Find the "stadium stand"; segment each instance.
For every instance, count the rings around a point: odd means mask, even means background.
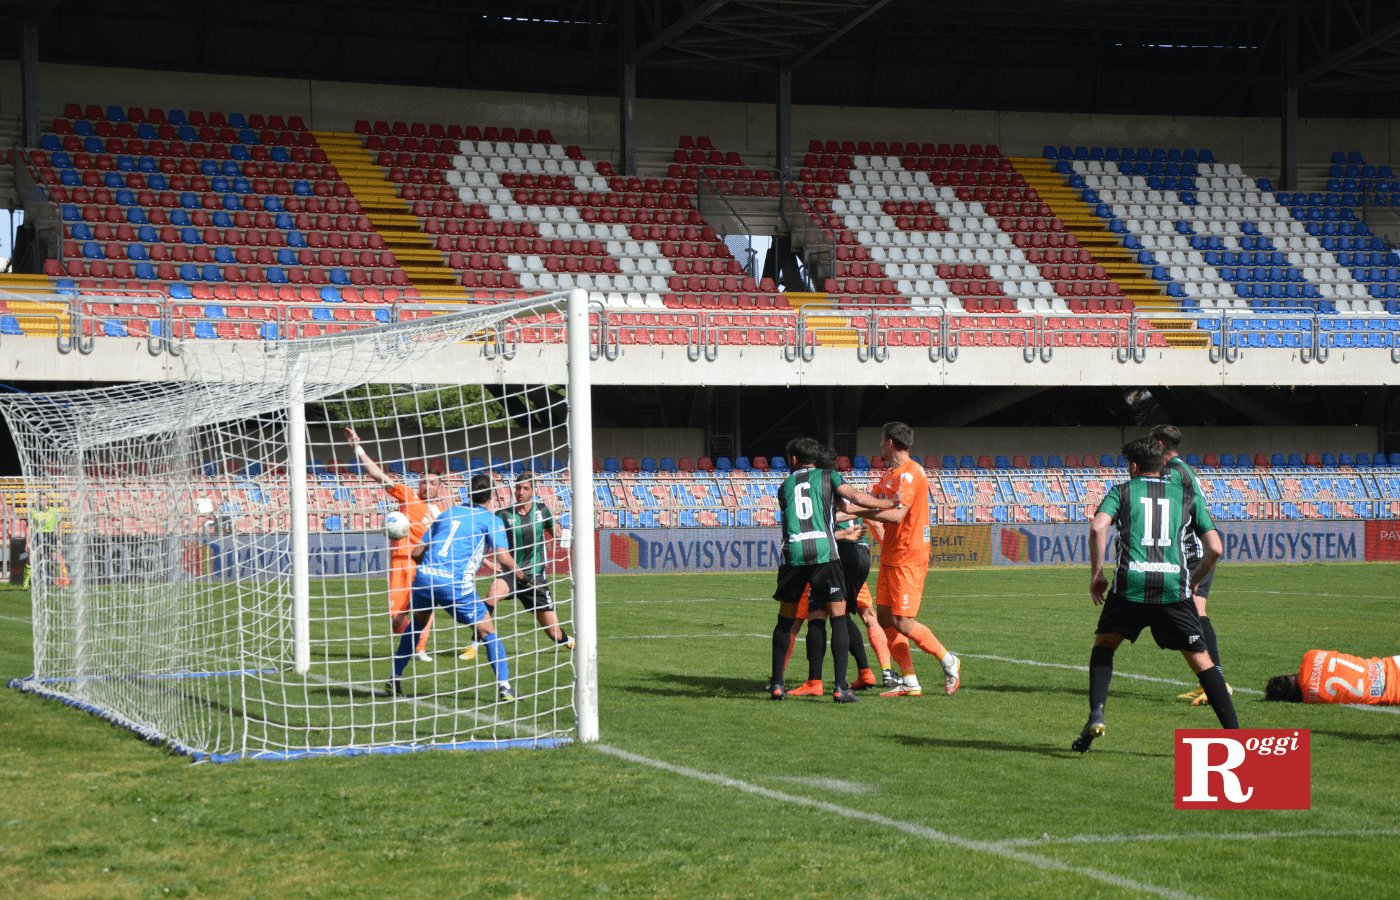
[[[70,104],[23,161],[62,221],[61,257],[45,263],[46,285],[77,299],[92,336],[159,335],[167,326],[176,337],[252,339],[322,333],[417,315],[410,305],[423,297],[482,302],[581,286],[606,307],[605,342],[615,345],[791,346],[807,331],[822,344],[892,347],[1144,348],[1177,346],[1311,351],[1395,348],[1400,327],[1400,263],[1356,212],[1361,206],[1393,207],[1400,191],[1388,166],[1370,166],[1357,151],[1333,153],[1326,192],[1280,192],[1203,149],[1046,146],[1042,158],[1007,158],[996,145],[813,139],[788,185],[703,136],[682,135],[664,173],[626,179],[545,129],[360,120],[353,134],[311,133],[298,118]],[[785,294],[745,269],[695,207],[701,186],[727,197],[790,197],[831,242],[830,271],[816,294]],[[57,333],[62,317],[44,309],[6,309],[0,334]],[[523,323],[519,341],[560,341],[557,318]]]
[[[1361,454],[1265,456],[1261,466],[1248,454],[1187,458],[1196,466],[1213,517],[1222,521],[1299,519],[1400,518],[1400,454]],[[786,472],[774,466],[765,471],[757,462],[722,459],[711,469],[708,460],[668,460],[610,458],[594,461],[599,527],[615,528],[718,525],[774,525],[777,505],[776,492]],[[947,457],[928,469],[932,521],[936,524],[1011,524],[1088,521],[1107,489],[1125,476],[1117,459],[1066,456],[1063,467],[1038,467],[1032,459],[984,456],[976,466]],[[312,480],[311,521],[317,531],[361,531],[377,527],[372,510],[389,511],[382,489],[352,461],[314,460],[307,465]],[[279,470],[250,460],[226,472],[207,467],[208,495],[240,532],[286,528],[286,493],[258,480]],[[563,504],[568,492],[567,469],[562,460],[451,459],[392,461],[387,466],[413,482],[424,470],[443,474],[450,488],[465,497],[467,480],[478,471],[496,472],[500,500],[506,503],[507,475],[529,468],[538,473],[539,495],[561,518],[561,527],[570,527]],[[0,500],[11,534],[23,534],[28,507],[18,481],[0,487]],[[837,465],[855,486],[868,489],[880,475],[872,460],[844,458]],[[140,533],[142,522],[104,518],[99,509],[98,532]],[[140,493],[143,482],[133,477],[128,484],[115,477],[114,493]]]

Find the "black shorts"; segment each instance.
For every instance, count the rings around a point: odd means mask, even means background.
[[[1195,590],[1194,594],[1203,598],[1208,598],[1210,592],[1211,586],[1216,569],[1212,568],[1210,572],[1203,578]]]
[[[785,563],[780,564],[777,575],[777,584],[773,598],[781,603],[798,604],[804,589],[810,585],[808,611],[824,609],[829,602],[840,602],[846,599],[842,568],[839,561],[796,566]]]
[[[848,541],[836,541],[844,576],[845,597],[853,603],[859,595],[861,587],[866,585],[871,567],[871,555],[869,546],[863,543]]]
[[[518,600],[525,609],[532,611],[553,611],[555,607],[547,585],[547,580],[543,577],[532,580],[529,586],[519,586],[514,572],[507,572],[500,576],[506,583],[510,593]]]
[[[1163,649],[1193,651],[1204,651],[1206,647],[1201,632],[1199,617],[1194,602],[1182,601],[1167,603],[1138,603],[1110,595],[1103,606],[1095,634],[1118,633],[1134,643],[1144,628],[1150,627],[1155,641]]]

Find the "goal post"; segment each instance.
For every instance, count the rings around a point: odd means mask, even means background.
[[[413,319],[393,325],[284,342],[190,342],[183,345],[181,380],[0,399],[19,451],[30,508],[56,510],[59,526],[50,537],[37,536],[33,590],[34,674],[9,685],[82,707],[181,753],[214,761],[449,748],[537,747],[598,738],[594,536],[587,294],[575,291]],[[387,512],[416,509],[424,522],[452,506],[484,505],[499,517],[524,579],[493,571],[488,559],[470,580],[491,611],[492,636],[438,607],[424,629],[408,600],[411,566],[381,529]],[[489,362],[526,329],[567,355],[567,376],[552,383],[503,383],[505,368]],[[391,692],[390,677],[399,669],[403,696]],[[491,375],[459,380],[462,369]]]

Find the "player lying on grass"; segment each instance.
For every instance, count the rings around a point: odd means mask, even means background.
[[[1400,706],[1400,655],[1380,658],[1362,658],[1328,650],[1311,650],[1304,654],[1297,674],[1278,675],[1268,680],[1263,700],[1267,701]]]
[[[478,637],[486,646],[488,658],[497,677],[499,701],[514,701],[518,697],[509,682],[509,669],[506,653],[485,605],[476,592],[475,575],[490,552],[499,571],[514,573],[517,567],[507,547],[507,541],[501,521],[484,507],[493,494],[490,475],[475,475],[471,481],[471,505],[454,507],[439,514],[411,551],[417,564],[412,587],[412,617],[394,656],[394,673],[387,686],[390,694],[403,694],[400,679],[413,650],[418,630],[426,625],[435,606],[449,610],[460,624],[474,626]]]
[[[835,502],[840,498],[869,510],[886,510],[898,507],[901,497],[897,491],[890,499],[877,498],[848,486],[837,472],[819,467],[820,445],[813,438],[796,438],[788,443],[785,454],[792,471],[778,491],[779,517],[783,535],[782,561],[779,565],[774,599],[781,604],[772,640],[772,674],[766,689],[772,699],[781,700],[787,695],[782,680],[799,599],[805,589],[810,588],[809,609],[826,611],[832,623],[832,649],[835,682],[834,701],[843,704],[858,700],[846,680],[849,651],[849,631],[844,580],[834,534]]]
[[[1163,474],[1163,445],[1147,436],[1130,442],[1121,449],[1129,464],[1130,480],[1114,486],[1103,499],[1090,525],[1091,598],[1096,606],[1103,605],[1090,658],[1090,717],[1070,749],[1083,753],[1105,730],[1104,708],[1112,675],[1113,654],[1124,639],[1133,641],[1148,626],[1160,648],[1179,650],[1195,673],[1223,728],[1240,727],[1220,668],[1207,654],[1193,597],[1195,586],[1212,570],[1223,548],[1203,496],[1195,490],[1194,481]],[[1194,573],[1188,569],[1183,540],[1188,531],[1202,538],[1203,555]],[[1110,524],[1117,527],[1117,560],[1112,583],[1103,572]]]

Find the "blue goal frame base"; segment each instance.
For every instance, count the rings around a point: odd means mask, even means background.
[[[300,750],[266,750],[249,753],[209,753],[174,740],[147,726],[141,725],[117,713],[75,699],[51,688],[48,684],[71,683],[74,679],[39,679],[30,676],[6,681],[8,688],[45,697],[83,711],[133,733],[148,743],[192,759],[196,762],[226,763],[247,760],[283,760],[370,755],[394,755],[438,750],[483,751],[518,749],[547,749],[561,747],[575,742],[573,737],[526,738],[491,741],[473,741],[376,747],[321,748]]]

